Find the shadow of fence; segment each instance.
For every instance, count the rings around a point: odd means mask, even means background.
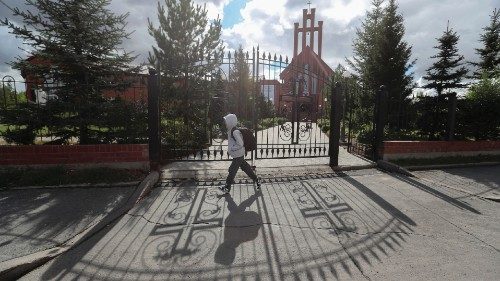
[[[230,195],[222,196],[207,182],[184,181],[174,182],[162,182],[150,197],[111,227],[91,238],[82,245],[57,259],[42,271],[41,280],[85,278],[107,280],[180,279],[193,278],[203,280],[230,279],[266,279],[325,280],[361,277],[365,267],[370,267],[375,262],[383,262],[384,258],[403,248],[416,223],[401,211],[354,178],[340,174],[323,176],[291,178],[277,181],[266,180],[262,191],[257,193],[252,183],[238,182]]]

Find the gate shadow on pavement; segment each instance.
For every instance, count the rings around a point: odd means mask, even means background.
[[[424,171],[425,178],[439,185],[444,184],[453,187],[459,187],[459,190],[465,191],[466,193],[454,198],[457,199],[467,198],[473,196],[478,196],[482,197],[491,194],[500,194],[500,179],[498,175],[500,172],[500,165],[493,165],[489,166],[484,166],[461,168],[454,168],[430,171]]]
[[[132,188],[110,188],[106,189],[86,188],[68,189],[59,189],[13,190],[0,192],[0,262],[45,250],[60,245],[85,229],[90,224],[99,218],[125,202],[133,190]]]
[[[258,280],[266,279],[325,280],[352,278],[363,278],[363,268],[372,265],[374,261],[383,262],[385,257],[401,250],[417,224],[398,209],[354,178],[343,174],[332,173],[327,175],[264,179],[262,191],[257,193],[253,185],[244,181],[236,183],[229,196],[220,196],[216,188],[217,182],[162,182],[142,204],[118,221],[33,274],[44,280],[55,279],[146,280],[159,279],[164,280],[193,278],[202,280],[254,278]]]
[[[436,197],[441,199],[446,202],[458,208],[469,211],[476,214],[482,214],[480,212],[466,203],[458,200],[440,191],[412,178],[404,176],[397,174],[389,174],[393,177],[408,184],[421,190]]]

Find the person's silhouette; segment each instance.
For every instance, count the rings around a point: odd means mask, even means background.
[[[216,251],[214,259],[216,263],[227,265],[232,264],[234,261],[236,253],[236,249],[241,243],[253,240],[258,236],[258,232],[262,224],[262,219],[260,215],[253,211],[246,211],[247,208],[251,206],[258,197],[259,193],[253,195],[238,205],[237,205],[229,194],[225,196],[230,213],[224,222],[224,242],[220,245]]]

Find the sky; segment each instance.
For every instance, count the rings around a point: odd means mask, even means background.
[[[460,36],[458,48],[467,61],[476,61],[478,58],[474,48],[480,48],[479,36],[483,32],[482,28],[488,25],[493,10],[500,7],[500,0],[399,0],[399,13],[403,16],[406,30],[404,39],[412,46],[412,59],[417,59],[414,78],[417,83],[422,83],[421,78],[433,61],[430,57],[437,52],[433,47],[446,28],[448,20],[450,25]],[[231,50],[237,49],[240,44],[247,51],[258,45],[261,51],[269,52],[291,57],[293,52],[293,22],[301,22],[302,10],[308,8],[307,0],[211,0],[207,1],[193,0],[200,5],[205,4],[211,19],[221,18],[223,27],[222,37],[226,49]],[[371,7],[370,0],[311,0],[311,7],[316,9],[316,20],[324,20],[323,35],[323,60],[334,69],[340,63],[346,66],[346,58],[352,58],[352,43],[355,38],[356,29],[360,27],[366,13]],[[157,25],[157,0],[111,0],[110,9],[117,14],[130,13],[127,27],[135,32],[120,46],[128,51],[133,51],[137,56],[137,63],[145,62],[154,42],[147,30],[147,18]],[[19,72],[12,69],[6,63],[13,60],[18,56],[25,57],[22,41],[9,34],[8,28],[1,26],[0,31],[0,78],[10,74],[17,79],[21,79]],[[19,6],[22,10],[26,8],[21,0],[1,0],[11,7]],[[10,11],[0,4],[0,19],[8,18],[15,21],[12,17]]]

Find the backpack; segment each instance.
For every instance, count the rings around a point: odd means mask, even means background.
[[[234,130],[239,130],[242,134],[245,150],[246,151],[252,151],[257,149],[257,142],[255,137],[252,131],[249,129],[245,127],[241,127],[241,128],[234,127],[231,131],[231,135],[234,140],[235,140],[233,133],[234,133]]]

